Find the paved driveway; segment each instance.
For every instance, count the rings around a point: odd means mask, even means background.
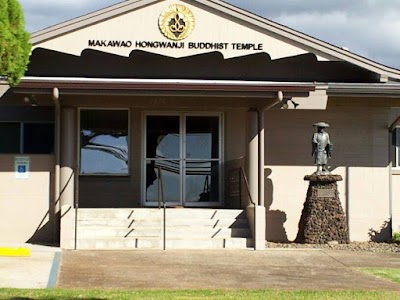
[[[322,250],[297,250],[272,249],[264,251],[236,250],[229,251],[225,250],[178,250],[158,251],[154,250],[114,251],[63,251],[57,284],[58,288],[113,288],[130,289],[139,288],[162,289],[275,289],[296,290],[300,289],[311,290],[393,290],[400,291],[400,285],[365,274],[359,271],[359,267],[391,267],[400,268],[400,254],[385,254]]]

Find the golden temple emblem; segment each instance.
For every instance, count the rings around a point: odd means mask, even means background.
[[[159,18],[159,27],[161,31],[168,39],[175,40],[182,40],[188,37],[194,29],[195,25],[195,20],[193,14],[190,9],[180,4],[173,4],[166,8],[161,14]]]

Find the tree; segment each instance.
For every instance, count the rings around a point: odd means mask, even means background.
[[[31,47],[29,40],[29,35],[25,29],[25,24],[22,9],[18,0],[0,0],[0,76],[6,79],[11,86],[15,86],[19,83],[27,68]]]

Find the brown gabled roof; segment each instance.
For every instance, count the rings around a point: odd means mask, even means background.
[[[187,3],[201,5],[215,10],[231,18],[236,19],[274,34],[303,46],[318,55],[327,56],[333,59],[342,60],[376,73],[381,74],[381,81],[384,82],[390,79],[400,81],[400,70],[386,66],[351,52],[322,41],[295,30],[271,21],[222,1],[218,0],[181,0]],[[83,16],[36,32],[31,35],[31,41],[34,46],[40,43],[69,33],[121,15],[131,11],[137,10],[164,0],[128,0]]]

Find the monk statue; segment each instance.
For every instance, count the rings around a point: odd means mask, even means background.
[[[313,126],[317,127],[317,132],[314,133],[312,139],[312,154],[314,158],[314,164],[317,165],[317,171],[314,173],[317,175],[329,175],[330,173],[327,167],[328,160],[331,156],[332,148],[333,146],[330,141],[329,134],[324,129],[330,126],[324,122],[320,122],[313,125]]]

